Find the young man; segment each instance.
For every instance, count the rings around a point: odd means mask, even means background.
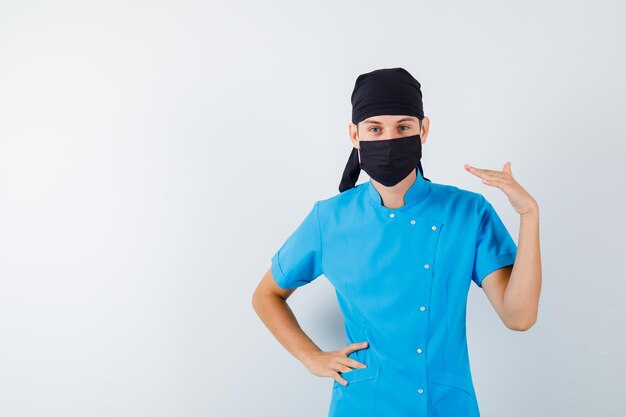
[[[279,342],[315,375],[334,379],[329,417],[478,417],[480,413],[472,379],[467,348],[465,323],[467,294],[472,281],[483,289],[502,322],[511,330],[527,330],[537,319],[541,280],[537,202],[513,178],[509,162],[502,171],[465,167],[467,171],[503,191],[520,217],[520,234],[517,246],[491,204],[481,194],[430,181],[422,175],[421,150],[429,132],[429,119],[423,114],[421,85],[402,67],[378,70],[358,76],[352,96],[352,122],[348,128],[353,148],[336,195],[316,202],[306,217],[272,257],[271,265],[253,296],[253,306],[260,317]],[[336,351],[324,352],[304,333],[286,302],[296,288],[311,282],[322,274],[333,284],[344,319],[348,345]],[[361,168],[369,174],[371,181],[355,186]]]

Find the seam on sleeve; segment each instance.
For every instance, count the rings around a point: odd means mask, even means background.
[[[280,249],[274,255],[271,260],[272,268],[272,274],[276,283],[282,288],[285,288],[286,277],[283,271],[281,266],[279,256],[280,258]]]
[[[280,275],[281,280],[285,278],[285,274],[282,267],[280,259],[280,250],[279,250],[276,255],[276,262],[278,267],[279,273],[280,271],[281,277]]]
[[[321,228],[320,221],[319,213],[319,209],[320,201],[316,201],[315,206],[316,204],[316,214],[317,222],[319,237],[320,248],[319,259],[320,271],[322,275],[323,273],[323,244]]]
[[[482,229],[484,223],[487,216],[487,213],[488,207],[486,207],[486,203],[488,203],[484,196],[481,195],[481,200],[482,206],[480,211],[481,213],[481,220],[476,231],[475,241],[477,241],[480,236],[480,233]]]
[[[480,274],[481,275],[478,283],[478,286],[482,288],[482,283],[485,278],[494,271],[514,264],[516,256],[516,252],[508,252],[495,256],[494,258],[488,265],[483,268]]]
[[[477,259],[477,247],[478,241],[481,237],[482,228],[487,216],[485,209],[485,205],[486,199],[482,194],[478,194],[480,195],[481,206],[479,210],[481,217],[480,221],[477,228],[475,229],[474,242],[474,257],[473,262],[476,263]]]

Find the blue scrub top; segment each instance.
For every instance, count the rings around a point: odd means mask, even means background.
[[[404,196],[405,206],[393,209],[384,206],[380,195],[370,180],[329,198],[316,201],[310,212],[271,258],[271,270],[276,283],[284,289],[304,286],[323,274],[334,287],[342,314],[348,343],[368,341],[369,347],[353,352],[348,356],[368,366],[340,374],[349,382],[346,387],[333,380],[329,417],[388,417],[392,416],[441,417],[476,417],[480,415],[470,369],[466,337],[466,303],[471,280],[480,287],[484,277],[493,271],[514,263],[517,247],[492,205],[480,194],[449,185],[428,182],[417,169],[417,177]]]

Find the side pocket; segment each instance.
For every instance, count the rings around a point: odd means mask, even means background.
[[[461,376],[456,374],[444,371],[438,370],[434,371],[429,369],[428,374],[428,380],[433,383],[443,385],[451,386],[462,390],[469,395],[475,398],[476,396],[473,387],[470,382],[469,382]]]
[[[449,372],[441,370],[428,370],[428,377],[429,399],[432,405],[432,417],[444,417],[457,416],[480,417],[480,412],[471,381],[464,375]]]
[[[380,370],[380,364],[376,363],[372,363],[365,368],[357,368],[345,373],[340,373],[341,376],[348,382],[348,386],[354,383],[378,378]],[[333,381],[333,389],[340,388],[347,388],[347,387],[334,380]]]
[[[352,352],[348,355],[348,357],[366,365],[366,368],[354,368],[350,371],[339,374],[348,382],[348,386],[354,383],[378,378],[381,365],[373,350],[371,338],[366,326],[363,325],[361,333],[358,337],[357,341],[367,340],[370,344],[369,346],[364,349],[359,349]],[[335,380],[333,384],[333,389],[338,388],[348,388]],[[349,339],[347,343],[352,343]]]

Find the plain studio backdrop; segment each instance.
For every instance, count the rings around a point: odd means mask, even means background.
[[[4,417],[167,416],[326,416],[333,380],[314,376],[273,338],[253,310],[250,297],[278,248],[304,217],[315,201],[335,195],[351,146],[348,137],[351,92],[357,75],[379,68],[404,67],[420,81],[431,127],[421,163],[430,180],[482,193],[493,204],[517,243],[519,219],[504,194],[463,170],[464,163],[495,170],[511,160],[514,177],[539,201],[543,283],[538,322],[527,332],[510,331],[502,324],[480,287],[470,286],[467,322],[471,367],[483,417],[622,416],[626,413],[623,397],[626,303],[624,178],[626,87],[624,4],[618,1],[445,2],[287,1],[206,2],[174,1],[32,2],[0,1],[0,415]],[[343,323],[333,288],[323,276],[295,292],[289,301],[306,333],[324,350],[337,350],[346,344]],[[358,183],[369,180],[363,171]]]

